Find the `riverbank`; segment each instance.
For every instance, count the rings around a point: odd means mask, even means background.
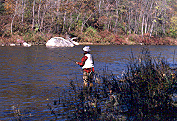
[[[108,42],[109,41],[103,42],[105,41],[101,42],[79,42],[80,45],[177,45],[177,39],[172,38],[168,37],[161,38],[157,37],[153,37],[145,36],[142,38],[141,36],[135,35],[130,35],[128,36],[120,37],[115,40],[113,39],[112,41]]]
[[[79,35],[77,36],[78,38],[76,41],[81,45],[177,45],[177,39],[168,37],[157,37],[146,35],[142,36],[134,34],[129,34],[131,35],[117,35],[111,36],[111,38],[104,37],[96,38],[89,38],[88,36],[86,40],[86,36]],[[33,36],[29,37],[30,36],[24,36],[14,35],[10,37],[0,37],[0,46],[18,46],[23,45],[24,41],[25,42],[31,45],[45,45],[48,40],[53,37],[61,37],[66,38],[66,35],[47,34],[46,34],[38,33]]]

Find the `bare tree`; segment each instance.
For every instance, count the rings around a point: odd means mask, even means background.
[[[18,0],[16,0],[15,8],[13,16],[11,23],[11,36],[13,33],[13,25],[15,17],[17,13],[18,4]]]
[[[35,0],[33,2],[33,3],[32,16],[33,16],[32,23],[32,29],[34,29],[34,28],[35,24],[34,26],[35,22],[34,24],[35,20]]]

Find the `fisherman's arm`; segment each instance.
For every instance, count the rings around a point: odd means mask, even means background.
[[[77,62],[75,63],[81,66],[81,67],[84,66],[85,62],[88,58],[89,57],[85,56],[83,58],[82,56],[81,62]]]

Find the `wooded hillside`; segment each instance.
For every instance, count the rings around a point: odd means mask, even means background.
[[[80,41],[101,43],[102,42],[116,42],[119,44],[125,41],[123,36],[132,35],[128,40],[135,41],[136,36],[144,38],[159,37],[166,37],[177,38],[177,0],[112,0],[0,0],[0,38],[12,37],[16,38],[20,37],[27,41],[42,41],[44,38],[47,39],[54,35],[52,34],[59,35],[67,33],[80,37]]]

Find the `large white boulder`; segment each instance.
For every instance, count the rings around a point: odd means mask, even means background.
[[[61,37],[56,37],[52,38],[49,40],[48,41],[46,44],[46,47],[73,47],[75,45],[73,41],[72,40],[68,40]]]

